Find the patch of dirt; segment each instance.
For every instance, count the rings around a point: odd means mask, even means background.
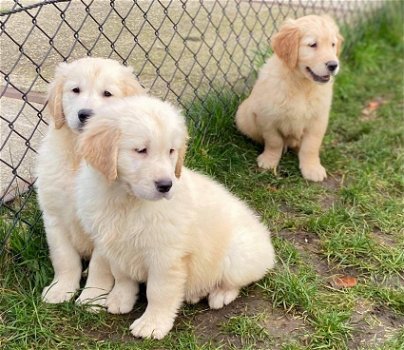
[[[286,314],[280,310],[274,310],[270,301],[257,294],[252,290],[248,290],[248,296],[241,296],[229,305],[219,310],[210,310],[206,300],[202,301],[195,305],[186,305],[181,308],[175,322],[174,329],[170,332],[181,331],[191,323],[199,344],[212,342],[223,349],[233,348],[241,348],[247,344],[240,336],[227,333],[222,330],[222,325],[232,317],[243,315],[247,316],[264,315],[263,319],[259,321],[261,326],[268,331],[269,336],[267,340],[258,340],[254,345],[254,349],[271,350],[281,349],[287,333],[288,340],[305,340],[309,327],[299,315]],[[133,337],[129,330],[130,324],[136,319],[141,316],[146,307],[145,291],[142,287],[139,301],[131,313],[124,315],[108,315],[104,325],[98,325],[93,328],[88,328],[84,331],[86,335],[98,341],[112,341],[136,344],[142,341]]]
[[[396,274],[394,275],[378,275],[373,277],[372,280],[374,283],[387,287],[387,288],[398,289],[400,288],[404,290],[404,274]]]
[[[343,186],[344,182],[344,177],[338,174],[332,174],[334,175],[329,175],[324,181],[319,184],[325,189],[336,192],[337,191]]]
[[[382,344],[394,334],[404,323],[404,316],[395,313],[385,308],[374,306],[370,301],[363,299],[359,299],[352,315],[351,320],[351,324],[354,329],[351,340],[348,345],[348,349],[355,349],[372,348]]]
[[[337,196],[332,194],[330,195],[324,196],[320,201],[321,208],[324,210],[326,210],[330,209],[334,205],[337,200]]]
[[[342,175],[338,174],[331,174],[333,175],[329,175],[322,183],[318,184],[329,192],[320,200],[321,209],[326,210],[330,208],[334,205],[338,198],[336,194],[343,185],[344,183],[344,178]]]
[[[108,327],[104,326],[102,327],[98,326],[91,329],[84,329],[83,332],[87,337],[93,339],[97,342],[110,341],[116,342],[129,343],[133,342],[134,345],[141,340],[134,338],[129,332],[129,328],[130,324],[134,321],[134,319],[127,323],[127,328],[123,322],[123,318],[118,321],[114,321],[113,318],[120,316],[121,318],[125,315],[120,315],[114,316],[110,315],[112,316],[108,316],[107,323],[108,321]],[[123,332],[122,329],[125,329],[126,327],[128,331]],[[80,348],[79,346],[76,348]]]
[[[371,231],[371,236],[378,244],[383,245],[387,247],[397,247],[397,242],[394,236],[383,233],[382,231],[378,229],[374,229],[372,233]]]
[[[290,205],[284,202],[285,201],[280,201],[279,206],[279,210],[286,216],[295,216],[297,213],[294,209],[289,206]]]
[[[297,339],[304,345],[309,339],[311,333],[312,335],[312,329],[303,319],[297,315],[291,315],[278,311],[272,314],[270,318],[267,319],[266,326],[270,334],[273,339],[271,350],[281,349],[285,342],[285,338],[290,341]]]
[[[301,254],[304,260],[310,264],[317,273],[322,276],[327,276],[330,272],[330,268],[327,261],[323,258],[318,255],[321,249],[320,239],[313,233],[299,231],[295,232],[285,231],[280,231],[277,235],[292,243],[295,247]]]
[[[301,255],[304,261],[310,265],[318,275],[327,280],[330,287],[330,280],[336,276],[359,276],[360,274],[354,267],[341,269],[329,264],[327,260],[319,254],[322,251],[320,239],[313,233],[299,231],[295,232],[285,231],[279,231],[278,236],[283,238],[291,242]]]
[[[224,345],[221,349],[225,349],[229,347],[236,348],[241,348],[246,345],[241,337],[223,332],[220,326],[232,317],[241,315],[250,316],[265,314],[266,316],[260,323],[268,332],[269,336],[268,340],[257,341],[254,345],[256,349],[280,349],[285,340],[285,334],[287,334],[289,340],[297,339],[301,340],[307,332],[307,326],[302,318],[296,315],[287,314],[273,309],[270,301],[263,299],[260,295],[251,294],[247,297],[242,297],[237,299],[231,304],[219,310],[207,310],[196,315],[193,321],[195,332],[201,343],[212,341],[217,344]]]
[[[140,339],[134,338],[130,332],[129,327],[132,323],[144,313],[147,305],[146,292],[146,288],[144,284],[140,285],[139,297],[133,310],[129,314],[117,315],[107,314],[105,322],[102,326],[98,325],[91,328],[83,329],[86,335],[98,341],[102,341],[104,340],[128,343],[133,342],[134,346],[138,342],[143,341]]]
[[[287,240],[293,244],[299,251],[318,253],[321,249],[320,243],[320,239],[313,233],[306,232],[300,231],[294,232],[283,230],[278,233],[278,236]]]

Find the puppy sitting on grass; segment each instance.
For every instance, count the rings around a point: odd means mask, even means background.
[[[139,282],[147,282],[147,296],[148,304],[145,313],[131,325],[132,334],[137,337],[163,338],[172,328],[178,309],[184,301],[195,303],[207,296],[210,308],[217,309],[232,302],[238,295],[240,288],[260,279],[274,264],[274,252],[270,239],[270,234],[254,213],[242,202],[227,191],[224,187],[205,176],[183,167],[187,133],[184,117],[168,103],[148,96],[129,98],[124,98],[120,101],[98,109],[80,137],[79,150],[87,163],[82,164],[76,184],[77,212],[83,225],[95,242],[96,249],[108,259],[115,279],[115,284],[106,301],[107,310],[112,313],[125,313],[131,310],[136,300]]]
[[[273,55],[262,68],[251,94],[239,107],[236,116],[236,123],[239,130],[257,142],[264,143],[265,147],[263,153],[257,158],[258,166],[265,169],[276,169],[281,157],[283,150],[289,147],[297,150],[302,174],[305,179],[313,181],[323,181],[326,177],[326,171],[320,162],[319,154],[322,141],[327,127],[332,97],[333,77],[339,72],[339,64],[338,57],[343,39],[335,23],[330,17],[310,15],[294,20],[287,20],[272,40]]]
[[[76,214],[74,195],[74,184],[81,158],[76,151],[78,138],[84,126],[92,116],[94,108],[126,96],[146,93],[132,73],[132,69],[124,66],[114,60],[92,57],[87,57],[68,63],[60,63],[56,69],[55,77],[49,87],[48,100],[48,107],[51,117],[49,128],[40,148],[37,165],[38,178],[36,182],[39,204],[42,211],[47,241],[54,273],[53,281],[43,290],[42,297],[46,303],[60,303],[70,300],[79,288],[82,271],[81,259],[91,259],[86,286],[77,301],[79,303],[89,303],[100,298],[113,287],[113,278],[102,257],[92,254],[94,244],[80,224]]]

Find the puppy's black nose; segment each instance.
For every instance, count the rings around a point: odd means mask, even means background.
[[[78,111],[78,117],[81,123],[84,123],[87,119],[93,115],[93,111],[90,109],[82,109]]]
[[[338,62],[334,61],[329,61],[327,62],[326,63],[327,68],[330,72],[334,72],[337,68],[338,66]]]
[[[172,181],[168,179],[164,179],[164,180],[155,181],[155,185],[158,191],[162,193],[166,193],[171,189],[172,185]]]

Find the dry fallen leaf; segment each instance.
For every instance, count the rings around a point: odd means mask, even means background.
[[[386,102],[383,98],[379,97],[377,97],[368,103],[364,109],[362,111],[362,120],[366,120],[375,119],[376,117],[376,113],[375,113],[380,106]]]
[[[368,109],[372,111],[377,109],[381,104],[381,103],[380,99],[379,101],[373,101],[369,102],[368,107]]]
[[[333,276],[330,281],[330,283],[333,287],[337,289],[346,288],[351,288],[357,285],[357,278],[351,276],[337,275],[338,276]]]
[[[271,192],[276,192],[279,190],[277,188],[270,185],[268,185],[267,188],[268,191]]]

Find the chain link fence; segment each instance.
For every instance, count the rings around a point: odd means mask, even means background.
[[[48,117],[45,109],[45,94],[47,85],[52,78],[55,66],[62,61],[70,61],[85,56],[110,57],[133,67],[142,85],[161,98],[170,100],[183,107],[190,106],[195,102],[203,102],[205,94],[219,92],[226,88],[241,94],[251,86],[258,53],[267,51],[269,39],[286,17],[293,18],[312,13],[327,13],[336,18],[341,25],[354,28],[356,22],[370,17],[382,4],[383,0],[277,0],[245,1],[241,0],[213,1],[148,1],[124,0],[116,1],[74,0],[21,1],[17,0],[0,2],[0,32],[2,85],[0,90],[1,116],[0,254],[10,250],[14,256],[24,247],[20,242],[28,240],[40,223],[40,213],[35,203],[32,185],[35,179],[33,172],[37,148],[46,130]],[[26,235],[22,241],[17,238]]]

